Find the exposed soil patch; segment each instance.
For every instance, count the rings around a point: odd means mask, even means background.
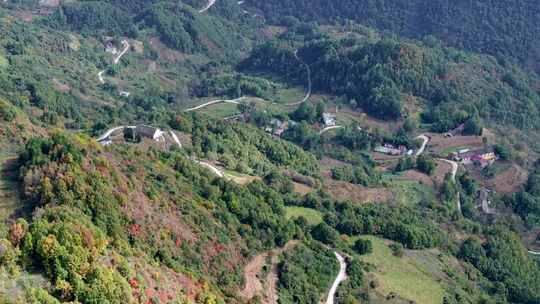
[[[164,59],[166,61],[173,62],[180,61],[185,59],[185,54],[182,53],[171,49],[167,47],[167,46],[156,37],[152,38],[151,38],[149,43],[152,49],[158,53],[160,58]]]
[[[383,202],[392,200],[394,197],[393,193],[387,189],[383,188],[369,188],[345,182],[326,179],[324,185],[325,190],[329,192],[334,199],[341,200],[350,200],[354,202],[360,203],[377,202]]]
[[[65,93],[69,92],[71,89],[71,87],[67,84],[62,83],[58,80],[55,77],[53,80],[53,84],[54,88],[60,92]]]
[[[339,160],[327,157],[323,157],[319,162],[321,170],[321,174],[327,177],[331,177],[331,169],[337,167],[342,167],[348,165],[347,163]]]
[[[293,182],[294,190],[297,194],[298,193],[303,196],[313,191],[313,188],[303,184],[295,182]]]
[[[510,168],[499,174],[498,174],[493,178],[488,180],[484,183],[487,188],[493,189],[497,192],[502,194],[506,194],[511,193],[518,191],[523,184],[527,181],[528,175],[527,171],[515,164],[510,167]]]
[[[445,137],[440,134],[427,134],[431,138],[428,144],[428,151],[433,152],[431,153],[439,154],[450,148],[458,148],[462,147],[471,148],[483,148],[484,144],[481,136],[463,136]]]
[[[445,175],[452,172],[452,165],[446,162],[439,160],[435,160],[437,165],[432,177],[436,185],[441,185],[444,181]]]
[[[240,185],[246,185],[252,183],[250,182],[258,181],[262,180],[262,178],[258,176],[251,176],[247,175],[241,176],[225,175],[236,183]]]
[[[536,228],[530,230],[521,235],[523,236],[522,237],[524,245],[528,248],[528,250],[540,251],[540,227],[536,227]]]
[[[277,268],[279,261],[279,257],[282,253],[291,249],[300,242],[293,240],[287,243],[284,247],[265,252],[254,257],[246,266],[244,272],[244,277],[246,284],[243,290],[239,293],[244,299],[249,300],[253,298],[257,295],[261,297],[261,303],[266,304],[277,304],[278,295],[277,294],[278,272]],[[270,256],[270,271],[262,281],[260,277],[263,267]]]
[[[263,35],[267,38],[273,38],[285,32],[287,29],[286,27],[278,26],[267,26],[261,30]]]
[[[269,256],[266,252],[257,256],[246,265],[244,272],[245,287],[240,293],[241,296],[246,299],[251,299],[263,291],[263,285],[261,281],[258,276],[266,262],[266,258]]]
[[[195,300],[198,294],[202,292],[203,286],[198,282],[196,282],[185,274],[175,272],[164,266],[158,268],[151,266],[137,258],[133,258],[130,262],[133,268],[137,270],[137,276],[128,280],[133,290],[133,297],[138,300],[138,303],[151,303],[155,299],[159,299],[159,303],[171,303],[175,300],[179,299],[181,295],[186,295],[188,299]]]

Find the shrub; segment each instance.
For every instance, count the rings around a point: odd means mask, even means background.
[[[402,244],[398,243],[393,243],[390,245],[389,246],[392,251],[392,254],[397,257],[402,257],[404,254],[404,248]]]
[[[358,239],[355,243],[353,247],[353,249],[361,255],[368,254],[372,253],[373,249],[373,248],[371,240],[365,239]]]
[[[432,175],[435,172],[436,164],[432,157],[422,155],[417,158],[417,169],[422,172],[428,175]]]
[[[339,237],[339,235],[337,231],[325,223],[321,223],[316,226],[315,226],[311,232],[313,238],[322,242],[329,245],[334,244],[336,243]]]
[[[4,121],[9,122],[13,121],[16,117],[16,112],[14,108],[9,104],[8,103],[1,100],[0,101],[0,119],[3,119]]]

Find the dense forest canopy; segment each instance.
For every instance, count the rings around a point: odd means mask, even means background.
[[[539,5],[533,1],[517,0],[511,5],[495,0],[445,1],[348,0],[324,1],[149,0],[59,1],[18,0],[0,2],[0,303],[259,304],[324,303],[328,296],[337,304],[377,303],[466,304],[540,303],[540,161],[540,85],[538,59]]]
[[[293,16],[303,21],[332,22],[350,19],[369,26],[410,38],[424,38],[431,35],[445,41],[448,45],[502,57],[506,56],[516,58],[524,65],[532,69],[540,69],[540,47],[540,11],[537,0],[513,0],[510,6],[509,1],[499,0],[462,1],[442,0],[414,0],[410,1],[390,0],[339,0],[331,1],[317,0],[313,1],[301,0],[296,1],[276,0],[268,1],[248,1],[249,5],[262,10],[267,18],[276,23],[282,23],[285,16]]]

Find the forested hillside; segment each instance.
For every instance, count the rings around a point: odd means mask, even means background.
[[[538,67],[538,5],[532,1],[520,0],[510,5],[497,1],[355,1],[117,0],[67,1],[0,1],[0,303],[99,304],[306,304],[325,303],[348,304],[540,304],[540,78],[531,70]]]
[[[506,124],[523,129],[538,128],[536,117],[539,113],[540,97],[535,89],[538,78],[529,76],[510,64],[501,64],[492,58],[473,55],[436,45],[416,44],[393,38],[366,38],[367,31],[359,27],[344,26],[343,30],[351,33],[348,37],[336,39],[323,32],[307,34],[298,29],[284,33],[281,38],[256,48],[248,59],[239,66],[247,70],[265,70],[273,73],[294,75],[292,81],[301,82],[305,77],[305,67],[296,63],[295,53],[310,67],[312,88],[317,91],[325,92],[344,97],[344,103],[360,108],[376,117],[384,119],[398,119],[410,115],[405,108],[405,101],[415,99],[424,105],[423,120],[433,124],[432,130],[442,133],[478,115],[490,122]],[[304,40],[303,46],[295,49],[295,41]]]
[[[370,0],[302,1],[273,0],[265,1],[246,1],[246,2],[264,12],[264,16],[273,22],[281,24],[289,22],[286,17],[291,16],[303,21],[332,22],[343,22],[347,20],[353,20],[362,24],[407,37],[423,39],[431,35],[451,46],[494,55],[499,58],[510,57],[516,58],[524,65],[532,69],[539,69],[540,50],[540,11],[537,0],[524,0],[512,1],[511,5],[505,0],[458,1],[444,0],[415,0],[411,1],[389,0],[378,1]]]

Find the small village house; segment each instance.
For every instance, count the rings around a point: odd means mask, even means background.
[[[483,168],[488,166],[492,164],[496,160],[496,156],[494,152],[490,149],[486,148],[486,149],[475,150],[471,151],[468,149],[464,149],[457,152],[452,153],[450,156],[453,160],[462,162],[466,164],[471,163],[479,166]]]
[[[322,114],[323,120],[323,124],[324,122],[325,127],[330,127],[335,126],[337,125],[336,116],[330,113],[324,113]]]
[[[402,145],[403,146],[395,147],[394,145],[388,144],[383,144],[385,145],[381,145],[374,148],[374,151],[377,152],[389,155],[393,155],[395,156],[404,154],[408,152],[408,151],[407,147]]]

